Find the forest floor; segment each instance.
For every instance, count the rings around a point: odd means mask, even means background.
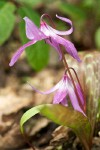
[[[45,96],[32,91],[31,87],[27,84],[27,80],[28,81],[33,85],[39,89],[46,91],[46,90],[51,88],[54,85],[61,79],[63,72],[63,67],[53,66],[52,65],[38,73],[34,72],[28,65],[25,59],[23,58],[19,60],[19,61],[14,67],[10,68],[8,65],[10,59],[6,53],[6,48],[8,47],[5,47],[1,53],[0,60],[0,66],[1,64],[0,71],[0,150],[31,150],[31,148],[26,142],[21,134],[19,125],[21,116],[22,116],[24,112],[30,108],[41,104],[48,103],[52,103],[52,100],[53,94],[47,95]],[[45,118],[39,115],[37,115],[31,119],[26,123],[25,128],[30,142],[36,149],[37,150],[79,150],[83,149],[81,144],[79,140],[71,129],[64,127],[60,126]],[[92,150],[100,150],[100,122],[97,122],[95,128],[95,132],[94,134]],[[12,49],[16,49],[17,48],[13,45],[12,44]]]

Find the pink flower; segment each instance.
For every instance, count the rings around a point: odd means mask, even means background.
[[[74,109],[82,113],[86,116],[84,112],[85,101],[84,98],[83,94],[80,87],[78,83],[75,84],[79,97],[79,99],[78,99],[76,94],[71,80],[67,75],[68,74],[64,74],[63,78],[52,88],[49,90],[45,92],[40,91],[36,89],[36,88],[29,84],[32,88],[32,89],[41,94],[49,94],[56,91],[56,92],[53,99],[53,104],[61,104],[65,106],[68,106],[68,101],[70,100],[71,103]],[[81,103],[81,107],[80,105]]]
[[[62,59],[62,55],[60,47],[60,45],[63,45],[64,46],[66,51],[74,58],[78,61],[80,62],[81,61],[79,57],[76,49],[73,44],[69,41],[61,37],[63,35],[68,35],[72,33],[73,31],[72,23],[69,19],[56,15],[56,17],[65,22],[69,24],[70,26],[71,24],[71,28],[67,31],[59,31],[55,29],[50,26],[42,19],[46,14],[44,14],[43,16],[42,14],[40,25],[40,28],[39,28],[27,17],[24,18],[26,25],[26,35],[27,37],[30,41],[19,48],[12,58],[9,64],[11,66],[13,66],[20,56],[24,50],[26,48],[34,44],[38,41],[43,40],[50,45],[55,48],[58,53],[59,53],[60,59]]]

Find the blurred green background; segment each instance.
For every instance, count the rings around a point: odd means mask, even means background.
[[[57,14],[61,16],[69,18],[73,21],[74,31],[71,35],[66,38],[70,39],[74,43],[78,51],[97,49],[99,49],[100,47],[100,0],[0,0],[0,46],[2,47],[6,47],[6,48],[5,52],[9,54],[9,52],[13,54],[16,50],[15,47],[18,47],[17,48],[28,41],[25,34],[25,24],[22,18],[26,16],[28,16],[39,28],[40,24],[40,16],[44,13],[48,13],[52,18],[55,23],[58,30],[65,30],[67,29],[67,25],[63,22],[58,19],[57,19],[55,15]],[[50,47],[43,41],[42,41],[26,49],[26,56],[30,66],[35,70],[38,71],[45,67],[48,63],[49,59],[49,52]],[[14,46],[14,50],[10,48],[9,44],[7,44],[12,42],[14,42],[16,46]],[[11,58],[9,55],[9,61]]]

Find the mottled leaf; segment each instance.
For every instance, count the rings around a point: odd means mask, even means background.
[[[95,41],[97,48],[100,48],[100,27],[96,30],[95,35]]]
[[[88,117],[92,127],[92,132],[91,130],[92,137],[93,135],[95,126],[97,115],[99,115],[100,111],[99,112],[100,98],[100,52],[98,51],[84,51],[79,53],[79,56],[82,61],[82,63],[76,63],[78,62],[72,59],[74,58],[68,58],[68,56],[67,55],[66,59],[68,62],[69,66],[70,66],[75,69],[77,73],[83,88],[85,96],[86,101],[86,105],[87,117]]]

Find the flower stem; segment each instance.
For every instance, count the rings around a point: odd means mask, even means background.
[[[76,86],[73,78],[71,73],[70,68],[69,68],[66,60],[62,49],[61,48],[63,62],[65,67],[66,70],[67,68],[68,73],[73,84],[76,95],[78,99],[79,104],[83,111],[84,111],[83,105],[81,103],[80,99]]]
[[[78,99],[79,104],[83,111],[86,112],[86,102],[84,92],[83,90],[80,82],[76,72],[73,68],[69,67],[65,58],[65,56],[62,49],[61,48],[63,62],[64,64],[66,70],[67,68],[67,71],[69,75],[73,85],[76,95]],[[85,102],[84,107],[82,104],[77,90],[73,77],[70,70],[71,68],[73,70],[79,85],[83,94],[84,100],[84,104]],[[90,139],[92,139],[90,135],[89,141],[88,139],[86,142],[85,138],[81,138],[81,140],[84,146],[84,150],[91,150],[92,142],[92,140]]]
[[[71,69],[72,69],[75,75],[77,80],[82,92],[84,100],[84,110],[86,113],[86,96],[85,95],[82,87],[80,81],[76,72],[74,68],[70,67],[68,68]]]

